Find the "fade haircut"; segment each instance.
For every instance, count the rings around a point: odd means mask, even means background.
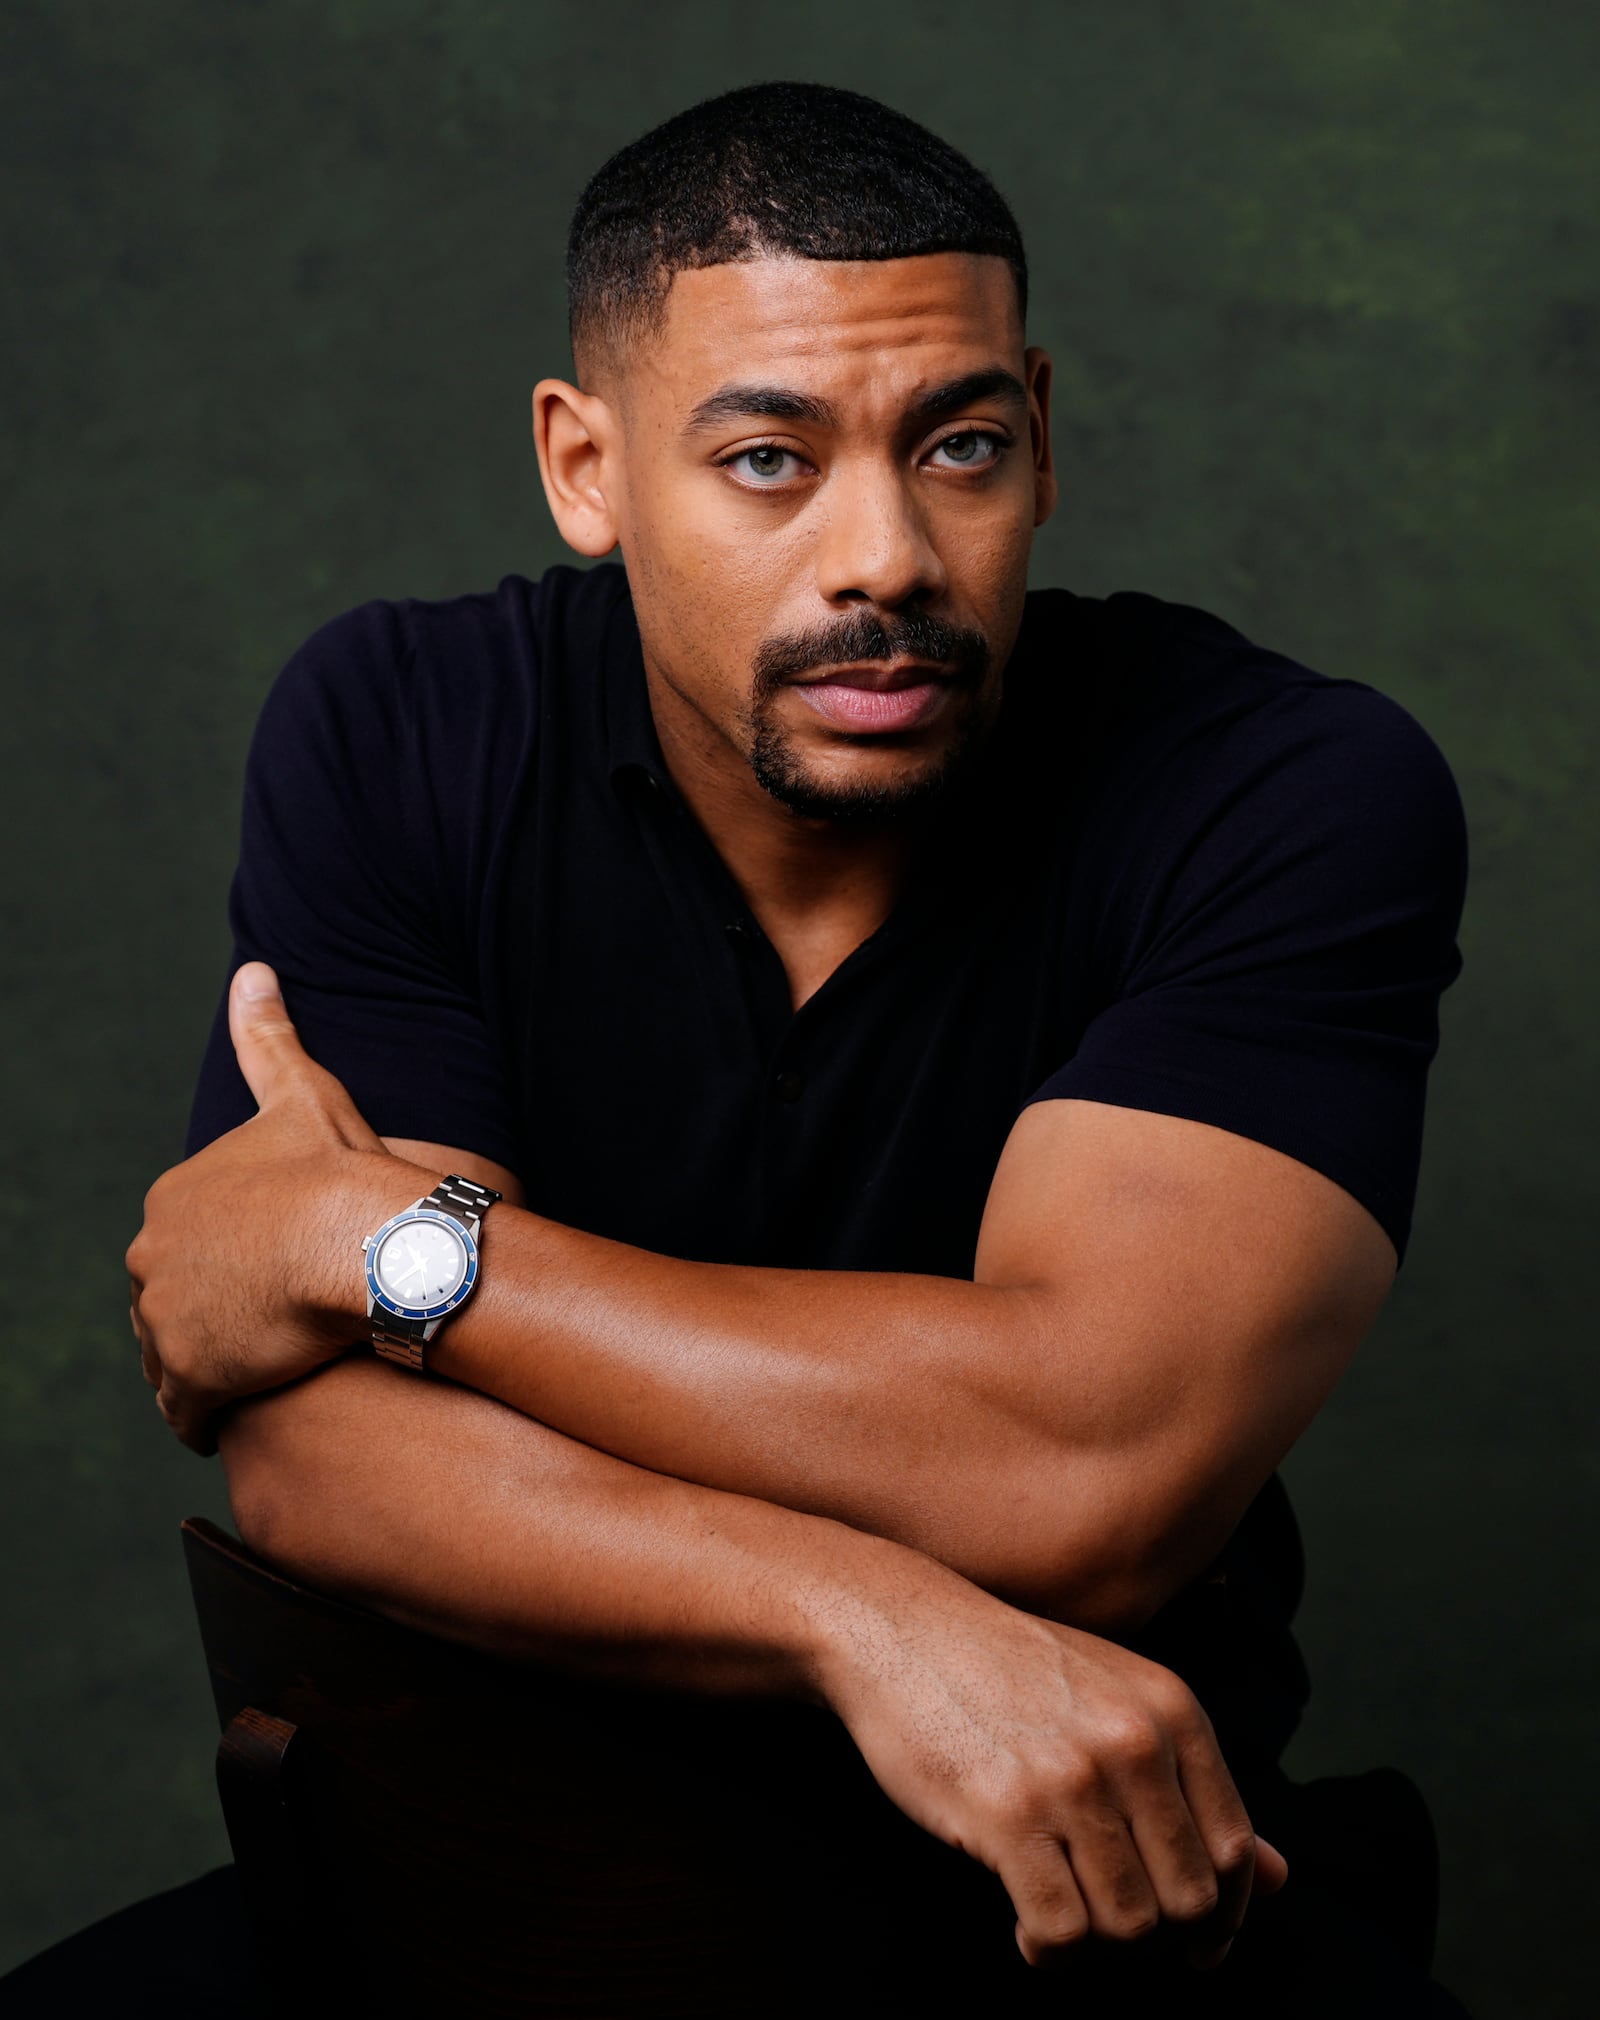
[[[680,271],[777,255],[841,261],[884,260],[945,252],[999,255],[1014,273],[1021,315],[1027,310],[1027,266],[1017,222],[992,182],[957,150],[905,115],[859,93],[814,83],[780,81],[748,85],[702,102],[665,121],[606,160],[579,197],[569,233],[565,267],[574,365],[587,378],[597,364],[618,362],[632,343],[662,329],[672,279]]]

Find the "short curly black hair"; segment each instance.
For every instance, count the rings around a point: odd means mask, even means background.
[[[683,110],[611,156],[590,180],[577,204],[568,236],[566,271],[572,351],[580,373],[600,357],[617,357],[639,336],[660,328],[673,276],[685,270],[782,253],[820,260],[880,260],[943,252],[990,254],[1006,259],[1016,280],[1020,312],[1026,312],[1028,277],[1022,240],[1012,212],[993,184],[960,152],[910,118],[862,94],[816,83],[780,81],[746,85]]]

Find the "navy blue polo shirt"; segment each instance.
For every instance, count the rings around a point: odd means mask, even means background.
[[[1359,680],[1330,678],[1252,642],[1213,614],[1139,592],[1031,591],[995,725],[933,821],[896,907],[797,1011],[780,958],[664,766],[623,569],[604,563],[442,601],[372,601],[327,623],[295,654],[268,696],[247,763],[240,861],[230,901],[235,957],[271,962],[308,1051],[342,1080],[376,1131],[477,1152],[518,1172],[533,1210],[592,1232],[688,1259],[970,1276],[987,1189],[1011,1124],[1034,1100],[1077,1097],[1202,1120],[1267,1144],[1324,1173],[1369,1209],[1404,1256],[1440,994],[1456,976],[1466,843],[1459,797],[1441,752],[1403,708]],[[1279,1747],[1296,1719],[1304,1681],[1283,1630],[1300,1586],[1292,1519],[1276,1479],[1243,1524],[1228,1573],[1235,1639],[1216,1705],[1250,1671],[1239,1715],[1249,1744]],[[222,1008],[203,1065],[188,1141],[192,1151],[252,1113]]]

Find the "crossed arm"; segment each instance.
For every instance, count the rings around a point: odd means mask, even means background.
[[[501,1207],[486,1218],[484,1288],[441,1337],[436,1369],[594,1447],[655,1471],[836,1519],[925,1551],[988,1589],[1077,1624],[1137,1623],[1216,1555],[1250,1499],[1320,1404],[1380,1299],[1393,1267],[1387,1242],[1346,1193],[1282,1155],[1206,1126],[1088,1103],[1060,1102],[1024,1111],[993,1179],[972,1282],[914,1274],[762,1268],[678,1261]],[[423,1167],[453,1169],[447,1148],[395,1146]]]
[[[1079,1624],[1135,1625],[1205,1566],[1333,1386],[1389,1288],[1394,1250],[1364,1208],[1323,1176],[1271,1149],[1200,1123],[1066,1100],[1026,1108],[1003,1151],[982,1220],[973,1281],[902,1273],[764,1268],[677,1260],[554,1223],[520,1208],[517,1177],[445,1145],[379,1144],[351,1109],[360,1150],[336,1140],[329,1117],[308,1139],[262,1116],[157,1184],[174,1194],[165,1223],[186,1240],[185,1325],[221,1342],[234,1372],[221,1380],[183,1364],[183,1327],[162,1351],[175,1429],[203,1443],[211,1411],[241,1391],[272,1387],[337,1354],[366,1331],[359,1239],[451,1168],[473,1171],[508,1195],[484,1220],[482,1286],[431,1350],[437,1372],[589,1445],[653,1471],[835,1519],[927,1552],[985,1587]],[[307,1085],[345,1100],[335,1081],[311,1071],[275,995],[250,1044],[305,1108]],[[283,1367],[241,1339],[267,1322],[293,1342]],[[217,1193],[239,1194],[222,1228]],[[229,1255],[208,1259],[213,1224]]]
[[[1363,1209],[1324,1178],[1265,1148],[1197,1124],[1083,1103],[1041,1103],[1020,1118],[991,1186],[973,1280],[689,1264],[562,1227],[507,1203],[485,1219],[483,1288],[443,1333],[434,1364],[459,1390],[348,1360],[311,1382],[363,1329],[358,1240],[453,1167],[514,1191],[515,1180],[440,1146],[382,1145],[331,1078],[305,1060],[275,992],[249,1002],[244,970],[233,996],[234,1040],[261,1114],[158,1182],[130,1259],[147,1370],[178,1433],[205,1449],[218,1408],[255,1392],[221,1432],[240,1526],[257,1545],[427,1624],[535,1653],[546,1645],[713,1687],[806,1689],[834,1704],[896,1802],[991,1863],[1013,1891],[1025,1955],[1046,1956],[1087,1929],[1133,1935],[1161,1916],[1233,1932],[1259,1856],[1202,1718],[1154,1667],[1081,1630],[1134,1625],[1206,1563],[1339,1375],[1389,1285],[1394,1251]],[[1028,1801],[1061,1805],[1059,1761],[1037,1761],[1046,1702],[1071,1745],[1084,1791],[1126,1772],[1121,1839],[1037,1871],[1037,1832],[1016,1827]],[[906,1757],[922,1714],[937,1717],[949,1758]],[[416,1505],[423,1482],[449,1479],[451,1520]],[[1171,1800],[1135,1796],[1160,1754]],[[988,1823],[970,1815],[976,1746]],[[1008,1783],[1027,1754],[1027,1803]]]

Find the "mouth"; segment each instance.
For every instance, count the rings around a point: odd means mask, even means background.
[[[892,692],[937,681],[948,681],[951,677],[948,670],[933,663],[905,659],[887,663],[880,661],[843,666],[796,684],[804,686],[847,686],[858,690],[879,693]]]
[[[948,670],[926,662],[899,660],[846,666],[794,683],[807,705],[835,726],[857,732],[891,732],[923,727],[945,706],[954,678]]]

